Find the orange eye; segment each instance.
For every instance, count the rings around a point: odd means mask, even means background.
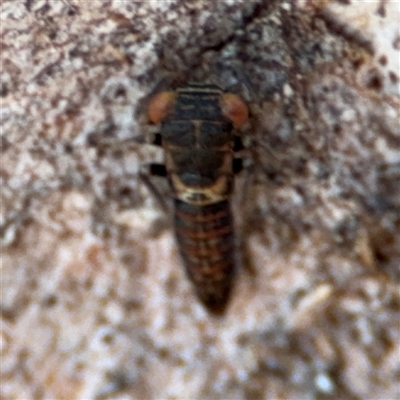
[[[233,125],[238,128],[242,126],[248,119],[248,108],[246,104],[243,99],[236,95],[232,93],[227,93],[222,95],[221,102],[221,107],[223,115],[232,121]]]
[[[172,91],[166,91],[156,94],[150,101],[148,107],[148,116],[150,121],[155,124],[159,124],[172,110],[173,105],[175,101],[175,93]]]

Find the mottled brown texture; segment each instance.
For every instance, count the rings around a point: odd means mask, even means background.
[[[196,293],[200,300],[211,313],[218,314],[223,314],[230,298],[235,274],[235,247],[233,221],[229,201],[225,201],[204,206],[194,205],[175,200],[174,221],[177,242],[187,273],[193,284]]]
[[[1,231],[3,239],[1,289],[1,397],[7,399],[172,399],[396,399],[399,393],[400,169],[399,126],[399,39],[397,2],[323,1],[181,1],[161,2],[2,0],[1,5],[2,70],[0,75],[1,117]],[[225,318],[211,319],[197,301],[183,272],[174,240],[172,214],[163,214],[157,202],[137,177],[141,163],[162,161],[162,153],[143,143],[143,137],[150,129],[144,121],[147,99],[157,91],[186,84],[192,79],[216,84],[243,97],[252,110],[246,141],[253,164],[237,178],[232,204],[243,260]],[[165,182],[155,181],[169,206]]]

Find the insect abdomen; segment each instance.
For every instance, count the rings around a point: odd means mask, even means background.
[[[209,311],[217,314],[223,312],[228,301],[235,272],[234,251],[234,238],[232,218],[229,202],[223,201],[203,206],[195,205],[175,199],[175,228],[178,245],[188,276],[194,284],[197,295]]]

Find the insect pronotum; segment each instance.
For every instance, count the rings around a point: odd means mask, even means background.
[[[196,294],[205,307],[212,313],[221,314],[225,309],[229,299],[235,273],[235,254],[233,222],[230,204],[230,199],[233,190],[234,174],[241,169],[241,160],[234,157],[234,153],[240,146],[240,140],[233,130],[242,126],[248,120],[248,108],[244,101],[237,95],[225,92],[215,85],[189,85],[175,90],[158,93],[151,99],[148,108],[148,116],[152,123],[161,125],[158,143],[163,147],[165,154],[165,165],[164,172],[168,179],[174,201],[174,226],[177,244],[188,276],[193,284]]]

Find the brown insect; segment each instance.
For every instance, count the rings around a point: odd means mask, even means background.
[[[174,225],[177,243],[188,276],[192,283],[199,299],[211,313],[220,314],[224,311],[229,299],[235,273],[235,258],[233,220],[230,205],[230,198],[233,190],[234,174],[241,170],[241,159],[234,158],[234,152],[242,148],[240,138],[234,133],[234,129],[242,126],[248,120],[248,108],[244,101],[237,95],[225,92],[215,85],[189,85],[173,91],[167,91],[156,94],[150,101],[148,108],[148,117],[153,124],[161,124],[160,134],[156,135],[155,144],[161,145],[165,152],[165,165],[152,164],[151,173],[168,177],[174,200]]]

